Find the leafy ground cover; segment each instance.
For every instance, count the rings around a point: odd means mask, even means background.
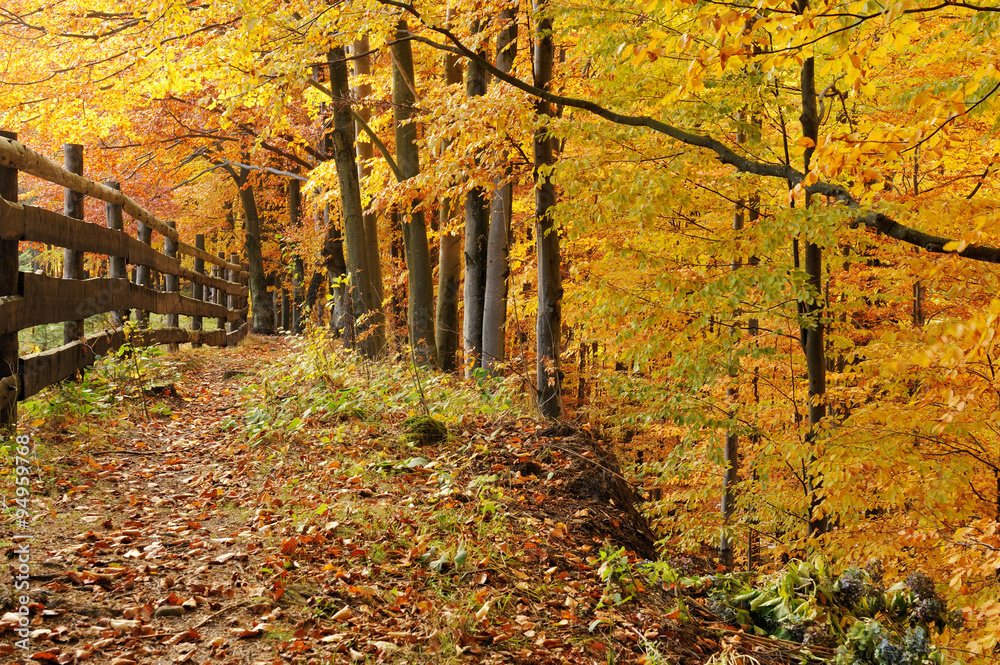
[[[867,572],[838,577],[803,564],[771,586],[736,576],[718,576],[705,564],[656,552],[654,534],[635,505],[638,498],[598,427],[540,422],[526,415],[505,383],[483,384],[479,390],[449,377],[349,359],[320,341],[252,338],[239,348],[116,358],[26,407],[25,428],[36,446],[37,464],[32,486],[31,656],[37,663],[131,663],[568,662],[773,663],[835,658],[838,632],[853,635],[841,660],[893,665],[942,659],[926,642],[928,626],[947,617],[943,604],[919,634],[902,626],[930,592],[880,590]],[[11,587],[2,590],[3,659],[24,656],[14,647],[15,600]],[[870,627],[881,607],[864,614],[855,608],[878,597],[897,609],[893,623]],[[8,508],[2,529],[3,550],[13,558],[13,515]]]

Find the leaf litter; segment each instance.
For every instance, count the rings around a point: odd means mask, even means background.
[[[212,663],[455,662],[512,663],[705,662],[721,654],[745,654],[759,662],[798,662],[797,646],[744,634],[723,622],[694,598],[700,592],[676,583],[654,583],[633,572],[646,560],[656,559],[655,536],[636,506],[639,498],[599,433],[584,426],[539,422],[528,417],[465,414],[449,423],[447,439],[415,442],[406,438],[405,412],[382,412],[377,419],[318,413],[300,418],[294,435],[251,444],[245,427],[261,400],[281,400],[261,377],[269,368],[293,365],[301,351],[285,341],[253,338],[236,349],[200,350],[172,391],[159,397],[161,417],[143,421],[124,404],[97,423],[69,420],[33,423],[31,434],[39,445],[41,473],[34,483],[30,642],[37,663]],[[15,604],[10,588],[3,590],[0,655],[14,657]],[[13,520],[4,517],[4,537],[13,533]]]

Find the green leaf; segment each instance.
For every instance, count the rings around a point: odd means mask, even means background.
[[[428,460],[422,457],[410,457],[405,463],[406,468],[411,469],[419,468],[425,466],[429,463]]]

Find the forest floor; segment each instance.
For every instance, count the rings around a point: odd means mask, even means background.
[[[344,366],[322,354],[302,372],[303,346],[281,338],[251,338],[237,348],[186,350],[150,361],[131,380],[111,363],[23,408],[21,434],[30,435],[36,456],[29,525],[16,531],[12,514],[12,472],[4,476],[9,504],[0,535],[10,570],[17,566],[13,533],[30,533],[30,633],[27,653],[16,644],[18,593],[7,583],[1,593],[0,661],[51,663],[201,663],[478,662],[552,663],[665,662],[692,664],[738,652],[773,661],[776,646],[720,623],[695,598],[682,599],[680,587],[635,575],[637,561],[656,558],[651,532],[633,505],[634,493],[597,433],[583,426],[553,425],[503,412],[464,413],[450,419],[447,439],[416,442],[401,422],[424,401],[462,390],[444,379],[407,389],[406,373],[379,379],[380,368]]]

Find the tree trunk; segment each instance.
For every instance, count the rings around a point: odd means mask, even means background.
[[[442,202],[439,217],[439,227],[442,231],[439,244],[437,305],[436,310],[436,348],[441,370],[454,373],[458,367],[457,355],[460,348],[460,324],[458,318],[459,290],[461,285],[462,263],[462,237],[453,231],[445,231],[450,225],[455,206],[452,198]],[[445,82],[449,85],[457,85],[462,83],[462,72],[458,65],[458,56],[446,52],[444,59],[444,70]]]
[[[429,248],[423,211],[418,209],[419,202],[413,201],[402,225],[408,278],[408,318],[409,340],[418,363],[436,366],[433,284]],[[397,159],[402,176],[406,179],[415,177],[420,171],[416,124],[413,120],[415,99],[415,82],[411,44],[405,37],[408,32],[406,22],[401,20],[397,25],[397,40],[392,46],[393,62],[392,93]]]
[[[822,477],[814,473],[818,444],[819,426],[826,414],[825,394],[826,382],[826,369],[824,339],[822,271],[822,248],[818,245],[807,241],[805,248],[805,268],[813,303],[805,303],[803,328],[805,337],[805,351],[808,381],[808,409],[809,429],[806,439],[810,447],[810,458],[807,464],[805,481],[810,502],[809,535],[823,535],[829,530],[829,519],[823,512],[821,493]],[[801,77],[802,112],[800,119],[804,137],[811,139],[814,146],[818,139],[819,121],[815,79],[815,60],[811,57],[802,62]],[[814,147],[806,147],[804,154],[804,170],[808,174]],[[805,10],[806,0],[801,0],[797,8],[800,13]],[[806,207],[810,205],[809,195],[806,194]]]
[[[353,348],[355,340],[354,335],[352,308],[350,304],[350,293],[346,284],[347,267],[343,250],[343,239],[340,230],[331,218],[329,206],[325,206],[324,215],[327,231],[323,249],[323,255],[327,271],[327,280],[328,294],[332,297],[333,305],[329,322],[330,329],[335,336],[341,337],[345,347]]]
[[[240,166],[239,172],[231,171],[239,189],[239,195],[244,212],[245,222],[245,249],[249,266],[249,286],[252,314],[252,331],[258,334],[274,334],[274,315],[272,309],[272,301],[267,289],[266,276],[263,264],[260,221],[253,188],[248,182],[250,170]]]
[[[535,189],[535,203],[538,273],[538,309],[536,330],[537,342],[537,402],[540,413],[546,418],[557,419],[562,415],[560,357],[561,311],[562,294],[559,237],[551,211],[556,201],[555,187],[551,179],[551,171],[555,163],[553,142],[548,133],[548,121],[553,115],[551,105],[542,99],[535,103],[537,115],[541,116],[541,126],[534,132],[533,153]],[[535,87],[548,90],[551,81],[554,57],[554,45],[552,35],[552,20],[546,13],[546,0],[535,0],[533,5],[536,16],[536,36],[533,58]]]
[[[440,236],[437,303],[436,316],[436,346],[441,370],[448,372],[456,372],[459,365],[458,361],[460,329],[458,309],[462,270],[462,237],[455,232],[445,232]],[[443,202],[439,213],[441,229],[450,223],[451,214],[454,209],[453,201],[450,199]]]
[[[492,201],[487,254],[483,328],[482,366],[488,375],[494,375],[495,364],[505,361],[505,345],[509,267],[509,243],[513,184],[505,180],[511,176],[509,166],[505,168],[505,176],[494,181],[495,192]],[[498,36],[496,67],[506,73],[511,72],[516,54],[517,18],[516,9],[508,9],[500,12],[500,22],[504,27]]]
[[[723,452],[724,469],[721,508],[724,526],[720,540],[719,553],[720,564],[731,569],[734,564],[734,550],[727,529],[734,519],[737,495],[736,491],[739,475],[739,435],[730,429],[726,434]],[[759,218],[759,196],[755,194],[750,196],[749,203],[741,199],[736,202],[732,227],[733,231],[743,231],[747,217],[752,224]],[[733,363],[728,371],[733,385],[727,389],[727,398],[734,408],[729,415],[732,420],[736,417],[735,408],[738,397],[738,391],[735,386],[739,368]],[[752,138],[755,142],[760,140],[760,118],[752,113],[749,125]],[[741,332],[741,313],[737,308],[733,313],[732,333],[737,339]],[[737,133],[737,144],[745,144],[748,139],[742,124]],[[731,270],[735,272],[743,267],[742,257],[735,257],[731,263]],[[750,318],[748,324],[751,336],[756,335],[757,324],[756,319]],[[745,121],[745,115],[742,111],[736,118],[740,124]],[[751,256],[747,262],[751,265],[757,265],[757,259]],[[735,338],[733,344],[738,343]]]
[[[464,252],[465,256],[463,341],[465,374],[468,378],[482,363],[482,352],[487,253],[489,239],[490,201],[482,187],[473,187],[465,196],[465,225]],[[470,59],[466,79],[466,92],[469,99],[485,95],[488,84],[488,74],[482,66]],[[474,19],[472,30],[474,36],[483,29],[486,20]],[[487,54],[481,50],[478,54],[485,58]],[[478,163],[478,153],[475,158]]]
[[[304,260],[297,250],[293,260],[293,269],[292,278],[293,282],[292,297],[292,312],[291,331],[296,334],[301,333],[303,327],[302,323],[304,268]],[[288,180],[288,203],[289,221],[292,228],[301,228],[301,202],[300,181],[293,178]]]
[[[361,201],[359,173],[355,153],[354,121],[347,108],[339,103],[333,106],[334,130],[332,134],[333,154],[338,176],[346,248],[345,257],[348,270],[356,341],[360,350],[369,358],[376,358],[382,355],[385,347],[385,331],[380,298],[376,290],[369,266],[367,238]],[[331,91],[334,96],[346,100],[350,97],[346,56],[343,47],[337,47],[328,52],[327,59],[330,75]]]
[[[322,325],[323,320],[319,313],[322,309],[316,307],[323,279],[323,271],[318,269],[313,274],[306,290],[305,301],[305,308],[310,311],[316,310],[319,324]]]
[[[371,288],[377,299],[384,323],[384,311],[382,307],[384,299],[384,289],[378,231],[378,217],[374,212],[364,213],[364,222]],[[353,67],[355,76],[366,76],[371,74],[370,55],[365,55],[369,49],[368,35],[364,35],[361,39],[355,42],[353,49],[354,54]],[[359,180],[363,181],[371,171],[370,161],[373,157],[374,149],[371,141],[357,142],[357,149]],[[354,88],[354,96],[359,99],[365,99],[372,94],[371,84],[364,83]],[[371,120],[371,110],[367,105],[361,105],[357,112],[367,123]],[[361,136],[361,131],[356,127],[355,136]],[[383,327],[383,340],[385,335]]]

